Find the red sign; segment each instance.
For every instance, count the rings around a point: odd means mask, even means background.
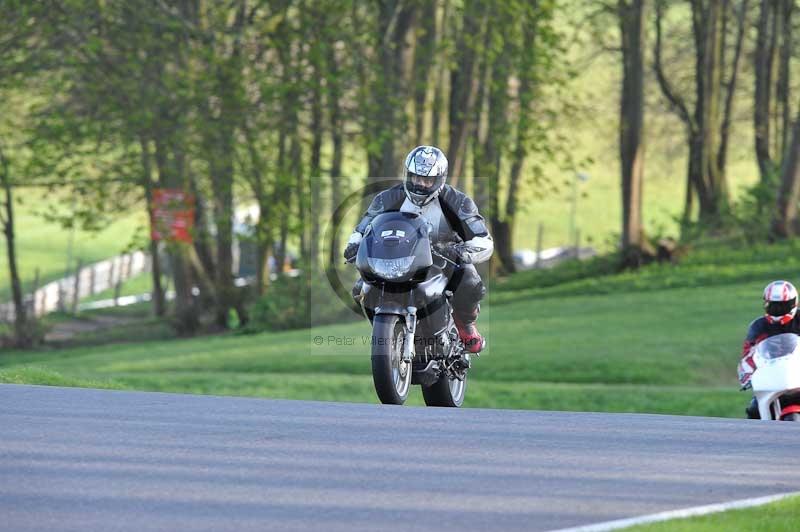
[[[156,241],[163,240],[191,243],[195,211],[194,206],[194,197],[181,189],[153,189],[153,210],[154,226],[151,233],[151,238]]]

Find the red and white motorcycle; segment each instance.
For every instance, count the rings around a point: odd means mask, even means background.
[[[772,420],[800,421],[800,336],[793,333],[786,333],[767,338],[755,346],[752,355],[755,369],[746,387],[751,387],[757,402],[761,420]]]

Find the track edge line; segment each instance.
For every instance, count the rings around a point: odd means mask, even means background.
[[[661,512],[635,517],[616,520],[549,531],[553,532],[604,532],[639,525],[659,522],[676,519],[707,515],[727,511],[755,507],[767,504],[795,496],[800,496],[800,491],[790,492],[760,497],[686,508]]]

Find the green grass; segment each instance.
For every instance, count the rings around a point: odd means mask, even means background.
[[[673,520],[647,525],[631,527],[623,529],[632,532],[714,532],[722,531],[729,532],[793,532],[797,530],[800,519],[800,497],[793,497],[770,504],[747,509],[735,510],[705,516]]]
[[[652,265],[637,274],[625,273],[589,279],[579,268],[527,273],[493,285],[479,324],[489,340],[489,347],[474,364],[466,406],[483,407],[647,412],[740,417],[748,395],[738,392],[735,370],[741,340],[748,324],[759,312],[759,298],[764,284],[774,277],[791,276],[799,270],[797,242],[735,251],[723,250],[700,252],[679,266]],[[59,382],[177,392],[374,402],[368,354],[370,329],[366,321],[301,330],[250,335],[231,334],[173,341],[159,340],[34,352],[8,352],[0,357],[0,381],[42,383]],[[520,279],[539,282],[540,288],[525,288]],[[409,404],[421,403],[417,390]],[[319,347],[313,339],[319,335],[323,340]]]

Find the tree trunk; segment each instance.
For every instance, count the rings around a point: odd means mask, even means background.
[[[335,50],[332,46],[327,46],[327,63],[331,78],[329,82],[328,98],[327,102],[329,114],[332,146],[333,151],[330,170],[331,206],[332,227],[330,233],[328,269],[335,271],[341,256],[340,235],[340,229],[343,219],[341,208],[341,204],[344,196],[343,183],[341,178],[343,157],[343,124],[341,106],[341,97],[339,81],[339,72],[338,61],[336,57]]]
[[[781,0],[781,41],[776,94],[777,105],[780,110],[780,117],[779,128],[780,132],[779,153],[784,154],[789,144],[791,127],[790,90],[790,81],[791,73],[790,64],[793,43],[792,34],[792,17],[794,0]]]
[[[324,74],[321,68],[321,51],[317,48],[314,59],[314,71],[311,108],[311,129],[312,139],[309,169],[310,211],[317,219],[312,221],[309,238],[309,256],[308,267],[311,272],[317,272],[319,268],[320,252],[320,232],[322,216],[322,203],[321,154],[324,131],[322,111],[322,91],[321,80]]]
[[[694,194],[698,198],[700,220],[712,227],[719,223],[721,215],[728,208],[728,195],[724,164],[726,146],[722,139],[722,134],[728,134],[721,116],[722,73],[724,68],[723,43],[723,31],[725,24],[723,3],[715,0],[692,0],[692,30],[695,48],[695,88],[694,109],[690,113],[685,101],[673,88],[663,70],[661,55],[661,26],[665,4],[664,0],[659,0],[655,3],[656,9],[655,25],[656,31],[654,62],[656,77],[662,92],[673,110],[686,126],[689,161],[687,173],[687,191],[684,215],[684,220],[689,222]],[[735,77],[732,73],[731,81],[727,86],[730,95],[735,87]]]
[[[14,345],[19,348],[28,348],[32,346],[33,340],[28,320],[17,264],[15,240],[15,224],[12,187],[10,180],[8,159],[0,149],[0,177],[5,195],[4,207],[6,212],[1,216],[6,244],[7,256],[15,316],[14,323]]]
[[[523,33],[523,55],[520,61],[518,76],[519,80],[518,93],[518,115],[516,139],[506,196],[504,222],[500,232],[506,232],[506,242],[498,248],[500,260],[504,270],[509,273],[515,272],[516,268],[513,258],[513,249],[512,245],[517,218],[517,209],[519,194],[521,174],[528,152],[529,133],[533,120],[531,107],[534,101],[536,84],[535,73],[537,23],[535,16],[525,21]]]
[[[695,123],[703,142],[697,146],[701,151],[701,170],[697,177],[696,183],[700,209],[700,218],[708,223],[715,224],[727,204],[727,190],[724,171],[718,168],[718,152],[720,145],[719,133],[722,57],[722,2],[710,1],[706,7],[701,2],[695,1],[693,14],[695,35],[697,46],[697,61],[696,72],[698,76],[696,92]]]
[[[241,126],[250,160],[250,169],[246,173],[248,182],[255,198],[259,209],[258,219],[255,225],[256,255],[256,296],[262,296],[269,279],[269,275],[265,270],[271,246],[270,218],[271,214],[271,202],[265,190],[264,164],[249,123],[247,116],[242,116]]]
[[[409,31],[413,28],[418,4],[398,0],[388,0],[380,3],[378,31],[378,67],[375,81],[370,92],[373,98],[374,116],[367,117],[367,145],[369,180],[368,184],[396,177],[402,161],[399,160],[397,145],[406,146],[405,115],[405,107],[409,100],[405,77],[410,70],[409,48],[414,39],[409,39]],[[362,207],[365,208],[369,198],[364,197]]]
[[[433,105],[431,115],[432,120],[431,133],[431,141],[433,145],[441,146],[443,136],[442,125],[449,119],[447,94],[449,93],[448,88],[449,71],[447,67],[444,55],[436,63],[436,73],[433,83]],[[438,19],[437,38],[437,50],[440,48],[442,43],[446,42],[450,25],[450,0],[444,0],[441,14]]]
[[[178,333],[183,336],[189,336],[195,334],[200,325],[198,311],[192,291],[193,286],[191,268],[187,256],[187,244],[169,242],[167,246],[174,281],[175,293],[175,327]],[[157,128],[155,136],[155,160],[159,175],[159,182],[171,188],[183,188],[183,177],[178,172],[174,164],[170,165],[168,150],[161,131]]]
[[[644,122],[644,67],[643,46],[644,42],[643,11],[643,0],[618,1],[618,15],[620,27],[623,74],[620,108],[620,120],[619,143],[621,167],[623,219],[622,228],[622,246],[625,265],[635,267],[641,266],[644,235],[642,220],[642,193],[644,166],[643,126]]]
[[[163,317],[166,311],[164,293],[161,283],[161,264],[158,247],[158,243],[152,236],[156,228],[156,224],[153,201],[153,195],[152,166],[149,142],[145,135],[141,133],[140,137],[141,161],[143,172],[143,185],[150,226],[150,232],[149,247],[151,256],[152,296],[154,314],[159,317]]]
[[[755,151],[762,182],[766,182],[771,174],[775,169],[775,162],[771,154],[770,146],[771,132],[771,120],[770,116],[772,89],[772,75],[776,49],[775,42],[777,37],[774,32],[777,2],[773,0],[761,0],[756,43],[756,49],[754,55],[755,89],[753,112],[755,139]]]
[[[747,22],[748,0],[741,0],[740,9],[736,16],[737,29],[734,53],[731,66],[731,72],[729,80],[724,83],[725,91],[725,100],[720,129],[720,146],[717,155],[717,164],[718,170],[721,174],[725,174],[727,161],[728,143],[730,135],[733,111],[734,97],[736,90],[741,56],[743,47],[744,35],[747,29]],[[724,64],[724,46],[722,52],[723,66]]]
[[[449,142],[446,155],[449,161],[449,181],[453,186],[457,186],[464,169],[467,145],[473,123],[474,108],[476,103],[479,80],[479,63],[474,42],[480,38],[487,24],[487,9],[477,0],[466,0],[464,8],[463,28],[459,36],[457,48],[460,54],[457,66],[451,73],[450,82],[449,129]]]
[[[433,94],[431,89],[435,88],[438,75],[437,65],[438,61],[437,38],[437,19],[438,3],[433,1],[422,7],[419,36],[414,52],[412,75],[408,81],[412,84],[413,98],[413,109],[412,114],[414,126],[414,134],[413,141],[415,145],[431,144],[430,133],[428,127],[432,121],[430,117],[431,112],[430,105]]]
[[[798,221],[797,210],[800,197],[800,112],[794,122],[791,142],[784,157],[781,173],[781,183],[777,199],[777,210],[773,225],[773,232],[780,237],[791,237],[798,234]]]
[[[488,130],[485,144],[482,148],[483,156],[480,171],[477,175],[488,177],[490,194],[488,217],[491,223],[491,228],[495,246],[495,253],[502,273],[510,273],[514,271],[513,256],[513,237],[509,222],[501,208],[500,193],[501,164],[503,148],[508,141],[510,132],[509,115],[509,85],[514,74],[510,62],[510,43],[506,42],[497,57],[493,58],[492,76],[489,80],[488,117]]]

